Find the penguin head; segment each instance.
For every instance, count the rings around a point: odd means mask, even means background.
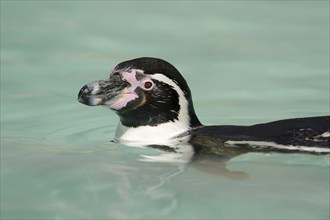
[[[114,111],[119,115],[121,123],[126,127],[155,126],[166,123],[172,123],[179,122],[186,125],[189,128],[201,125],[194,111],[191,93],[187,83],[178,70],[172,65],[166,61],[156,58],[144,57],[126,61],[119,64],[112,70],[108,79],[91,82],[83,87],[78,94],[78,100],[82,103],[91,106],[102,105]]]

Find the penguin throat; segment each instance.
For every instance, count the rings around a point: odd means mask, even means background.
[[[173,141],[178,137],[190,130],[189,124],[180,122],[179,120],[174,122],[168,122],[160,124],[156,126],[152,126],[148,125],[136,127],[128,127],[120,123],[117,127],[116,132],[115,139],[121,142],[130,142],[150,144],[162,144],[167,143]]]

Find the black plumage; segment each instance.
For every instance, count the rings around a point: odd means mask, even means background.
[[[302,152],[305,147],[316,147],[322,149],[319,151],[307,151],[310,153],[319,154],[330,153],[325,151],[330,148],[330,137],[326,135],[330,128],[330,116],[322,116],[320,117],[315,117],[288,119],[249,126],[236,126],[232,125],[214,126],[208,126],[198,127],[190,131],[191,138],[189,142],[195,147],[195,150],[201,154],[217,154],[221,155],[236,154],[255,151],[260,152]],[[285,146],[292,146],[294,149],[286,148],[277,148],[273,146],[275,144]],[[236,146],[231,146],[225,143],[229,141],[237,144],[230,144]],[[264,144],[258,145],[252,143],[265,142]]]

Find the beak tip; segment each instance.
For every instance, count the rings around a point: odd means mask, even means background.
[[[81,103],[85,105],[92,106],[101,105],[103,103],[103,99],[92,94],[93,90],[92,91],[88,85],[84,85],[80,90],[78,94],[77,100]]]
[[[82,98],[78,96],[77,101],[83,104],[85,104],[85,102]]]
[[[88,97],[87,96],[90,92],[87,85],[86,85],[84,86],[80,89],[80,90],[78,94],[77,100],[81,103],[86,105],[90,105],[90,102]]]

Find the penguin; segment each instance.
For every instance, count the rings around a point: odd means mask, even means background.
[[[115,140],[124,143],[134,143],[138,145],[148,146],[170,152],[180,152],[179,145],[191,146],[191,155],[207,156],[207,155],[219,157],[226,159],[248,152],[272,152],[326,154],[330,154],[330,116],[323,116],[287,119],[248,126],[230,125],[216,125],[208,126],[201,123],[195,112],[191,92],[186,81],[177,69],[171,64],[163,59],[148,57],[142,57],[119,63],[111,72],[109,78],[92,82],[87,84],[81,88],[78,94],[78,101],[89,106],[96,106],[100,105],[110,109],[118,115],[120,120],[116,130]]]

